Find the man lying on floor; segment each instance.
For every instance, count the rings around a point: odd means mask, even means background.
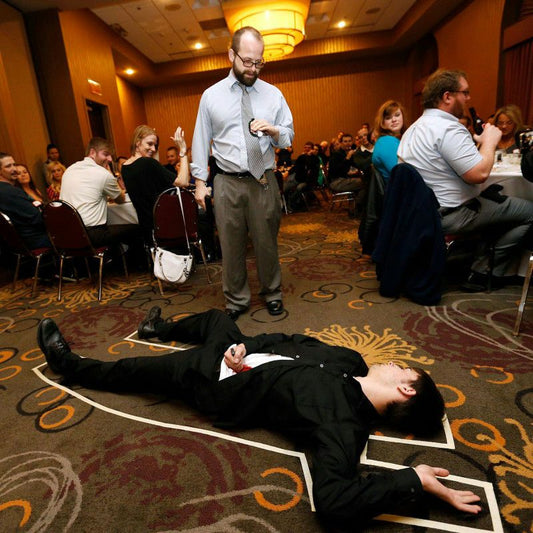
[[[274,428],[303,439],[312,452],[313,495],[317,511],[326,519],[341,523],[365,520],[419,501],[425,491],[442,499],[461,511],[477,514],[481,510],[475,493],[447,488],[435,476],[448,476],[447,470],[424,465],[362,477],[357,471],[360,455],[368,438],[370,429],[381,416],[395,426],[418,435],[434,433],[442,427],[445,404],[432,379],[422,369],[402,368],[393,364],[367,366],[359,353],[347,348],[327,345],[316,339],[302,335],[267,334],[247,338],[224,312],[213,310],[175,322],[163,321],[159,307],[153,307],[138,327],[139,338],[157,337],[164,342],[173,340],[203,345],[181,352],[158,356],[127,358],[110,363],[73,354],[53,319],[44,319],[38,327],[38,342],[51,369],[73,383],[89,388],[125,392],[151,392],[179,397],[202,412],[213,416],[217,427],[258,426]]]

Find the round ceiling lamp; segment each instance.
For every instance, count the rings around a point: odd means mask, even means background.
[[[309,9],[309,0],[285,0],[281,2],[256,2],[250,1],[246,2],[230,0],[222,4],[227,24],[232,34],[239,29],[245,26],[252,26],[262,33],[265,45],[264,56],[266,60],[278,59],[293,52],[294,48],[305,38],[305,23]]]

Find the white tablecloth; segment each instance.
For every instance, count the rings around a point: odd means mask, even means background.
[[[501,193],[506,195],[525,199],[533,201],[533,184],[524,178],[520,169],[520,165],[511,165],[502,163],[498,163],[494,165],[489,177],[482,187],[483,189],[493,184],[499,184],[503,186]],[[530,252],[524,251],[521,258],[517,263],[510,265],[507,271],[507,275],[512,275],[517,274],[521,276],[525,276],[530,255]]]
[[[107,215],[107,225],[128,224],[138,224],[138,219],[136,211],[132,203],[130,202],[126,202],[122,204],[108,204]]]
[[[494,166],[488,179],[483,185],[483,189],[493,184],[499,184],[503,186],[502,194],[522,198],[533,201],[533,184],[524,178],[521,173],[519,165],[506,165],[499,163]]]

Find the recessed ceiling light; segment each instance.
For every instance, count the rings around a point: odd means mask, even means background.
[[[203,44],[199,42],[197,42],[194,44],[194,48],[197,50],[199,50],[203,48]]]
[[[170,11],[176,11],[180,9],[181,9],[181,5],[178,3],[171,3],[164,6],[164,9]]]
[[[378,7],[373,7],[375,8],[371,8],[366,11],[365,14],[374,14],[380,11],[382,9]]]
[[[136,71],[132,68],[126,68],[123,72],[129,76],[133,75]]]
[[[345,20],[341,20],[337,25],[337,27],[341,29],[345,27],[346,26],[346,22]]]

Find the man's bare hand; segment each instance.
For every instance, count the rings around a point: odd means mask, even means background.
[[[502,134],[501,130],[497,127],[491,124],[486,123],[483,127],[484,127],[483,131],[481,135],[474,135],[473,137],[476,142],[482,144],[487,144],[496,147],[501,138]]]
[[[205,182],[199,179],[195,179],[195,199],[198,205],[206,210],[205,197],[209,195],[209,189],[206,185]]]
[[[237,373],[243,370],[243,360],[246,354],[246,350],[245,345],[242,343],[232,348],[228,348],[224,354],[224,358],[226,365]]]
[[[443,468],[437,467],[433,467],[426,465],[418,465],[415,469],[421,481],[424,491],[437,497],[448,503],[460,511],[476,514],[481,511],[481,506],[474,504],[481,499],[477,495],[470,491],[461,491],[448,488],[438,480],[437,476],[446,477],[449,475],[449,471]]]
[[[273,138],[274,142],[277,143],[279,136],[279,129],[263,119],[255,119],[250,123],[250,128],[253,133],[260,131],[268,135]]]

